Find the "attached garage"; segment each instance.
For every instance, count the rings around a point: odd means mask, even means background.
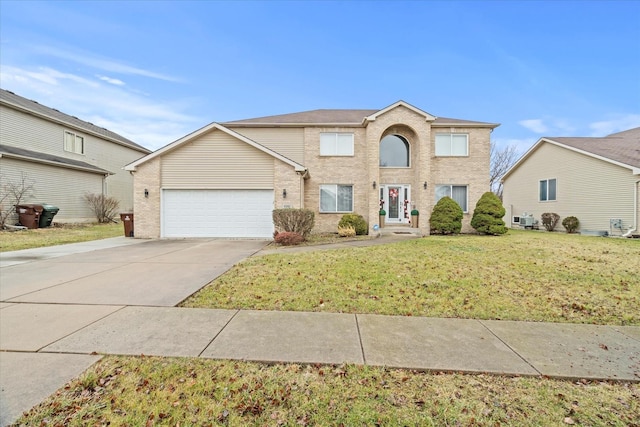
[[[134,175],[134,192],[135,236],[141,238],[196,238],[203,237],[272,239],[274,228],[272,220],[273,209],[277,207],[300,207],[303,199],[303,182],[308,173],[305,167],[273,150],[221,125],[213,123],[177,141],[126,166]]]
[[[272,212],[274,204],[274,190],[170,190],[164,189],[162,193],[162,224],[161,237],[220,237],[271,238],[273,234]]]

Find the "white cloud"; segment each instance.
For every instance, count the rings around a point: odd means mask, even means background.
[[[31,49],[38,54],[52,56],[68,60],[104,71],[123,74],[135,75],[173,82],[181,82],[182,79],[164,74],[124,64],[114,59],[97,57],[89,52],[83,52],[77,53],[51,46],[46,46],[31,46]]]
[[[3,66],[0,70],[0,79],[3,88],[44,105],[106,128],[152,150],[159,148],[187,134],[203,124],[205,120],[187,113],[190,103],[179,100],[166,101],[139,94],[123,85],[118,85],[97,76],[93,79],[48,68],[31,69],[12,66]]]
[[[97,76],[99,79],[111,84],[118,86],[124,86],[125,84],[124,82],[118,79],[112,78],[105,76],[97,75]]]
[[[615,116],[608,120],[599,121],[589,124],[589,127],[592,131],[591,137],[600,137],[637,127],[640,127],[640,114],[625,114]]]
[[[546,132],[547,132],[548,128],[543,122],[541,119],[528,119],[526,120],[522,120],[517,123],[520,124],[520,125],[534,132],[534,133],[538,133],[540,134]]]

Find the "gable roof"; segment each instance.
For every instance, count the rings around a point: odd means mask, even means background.
[[[230,121],[221,124],[225,126],[244,126],[248,127],[273,126],[354,126],[365,126],[366,122],[375,120],[378,116],[401,105],[421,115],[425,116],[425,120],[431,121],[432,126],[467,126],[496,128],[498,124],[457,119],[437,117],[421,110],[402,100],[380,110],[370,109],[321,109],[285,114]]]
[[[11,158],[56,166],[104,175],[113,175],[113,173],[104,169],[95,166],[88,163],[63,157],[43,153],[6,145],[0,145],[0,158],[3,157]]]
[[[111,142],[128,147],[146,154],[152,151],[118,134],[107,129],[82,120],[74,116],[69,115],[52,108],[42,105],[35,101],[22,97],[4,89],[0,89],[0,104],[47,120],[68,126],[75,129],[80,130]]]
[[[263,152],[294,167],[297,172],[306,172],[308,168],[260,144],[242,135],[227,128],[220,124],[214,122],[163,147],[158,150],[131,163],[125,166],[124,169],[130,171],[135,171],[137,166],[157,157],[174,150],[181,146],[186,144],[194,140],[204,134],[216,129],[225,133]]]
[[[502,179],[503,180],[522,164],[538,147],[545,143],[551,144],[601,160],[626,168],[631,169],[633,174],[640,174],[640,127],[638,127],[599,138],[589,137],[542,137],[506,172]]]

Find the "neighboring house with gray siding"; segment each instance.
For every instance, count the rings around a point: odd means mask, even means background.
[[[411,208],[420,210],[419,228],[424,235],[429,233],[429,216],[437,200],[446,195],[452,196],[464,209],[463,230],[470,231],[470,219],[477,200],[489,189],[490,133],[498,124],[436,117],[403,101],[399,101],[381,110],[316,110],[221,123],[212,123],[126,166],[134,175],[135,237],[273,237],[272,212],[274,208],[307,208],[315,212],[316,232],[335,232],[340,218],[346,213],[362,214],[371,229],[378,223],[381,200],[384,204],[386,226],[410,227]]]
[[[584,137],[543,137],[532,146],[505,175],[502,180],[504,185],[503,202],[507,212],[505,220],[508,226],[519,226],[518,219],[526,212],[539,221],[542,213],[549,212],[557,213],[562,219],[568,216],[578,217],[581,231],[605,231],[614,235],[628,234],[630,229],[638,233],[640,212],[638,198],[640,182],[640,127],[598,138]],[[558,230],[564,229],[558,224]]]
[[[20,182],[23,176],[35,186],[32,192],[22,203],[47,203],[61,208],[53,221],[60,222],[80,222],[95,221],[95,216],[82,197],[87,193],[104,194],[116,198],[120,204],[120,210],[124,211],[133,209],[133,178],[128,171],[122,170],[125,165],[151,152],[130,140],[106,129],[19,96],[9,91],[0,89],[0,174],[3,185],[7,182]]]

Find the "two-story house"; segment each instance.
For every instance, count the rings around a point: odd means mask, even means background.
[[[399,101],[381,110],[317,110],[221,123],[212,123],[128,165],[126,169],[134,173],[135,237],[271,237],[273,232],[271,213],[274,208],[308,208],[316,213],[316,232],[336,231],[339,220],[346,213],[362,214],[372,231],[379,222],[379,209],[384,206],[386,225],[409,226],[411,209],[420,211],[419,227],[423,234],[429,234],[428,218],[437,200],[448,195],[459,203],[465,213],[464,230],[469,231],[471,214],[479,197],[489,189],[490,133],[498,124],[436,117],[403,101]]]
[[[84,194],[103,194],[118,199],[120,210],[125,211],[133,209],[133,179],[130,173],[122,169],[125,165],[147,154],[151,151],[116,133],[4,90],[0,89],[0,184],[20,183],[24,177],[26,183],[34,185],[22,203],[50,203],[60,209],[54,220],[58,222],[89,222],[97,219],[84,199]],[[2,209],[13,209],[9,205]]]

